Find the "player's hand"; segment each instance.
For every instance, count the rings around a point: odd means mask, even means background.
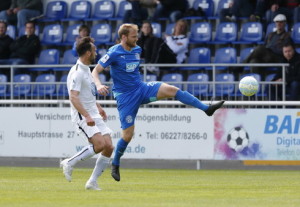
[[[106,95],[109,93],[109,89],[108,91],[109,87],[105,85],[101,85],[98,87],[97,88],[98,93],[105,96]]]
[[[88,126],[95,126],[95,122],[90,116],[86,116],[85,118]]]

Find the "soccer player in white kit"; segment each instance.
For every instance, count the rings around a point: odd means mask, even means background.
[[[76,63],[69,72],[67,80],[67,85],[69,94],[69,98],[71,102],[71,113],[72,121],[77,129],[81,131],[83,136],[86,137],[91,145],[86,146],[79,152],[70,158],[66,159],[61,162],[61,166],[66,179],[71,182],[73,167],[81,160],[85,160],[101,152],[97,159],[95,167],[89,179],[86,183],[85,188],[89,190],[101,190],[98,185],[97,180],[98,178],[110,163],[110,157],[113,151],[113,147],[110,134],[113,132],[106,126],[103,120],[107,118],[105,112],[102,108],[101,105],[96,102],[96,98],[97,90],[90,70],[89,65],[93,63],[96,57],[96,47],[93,39],[89,37],[86,37],[79,41],[76,48],[79,58]]]

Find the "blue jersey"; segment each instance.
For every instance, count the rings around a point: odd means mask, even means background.
[[[115,97],[120,94],[136,90],[142,83],[139,70],[141,48],[138,46],[134,47],[130,52],[126,50],[119,44],[111,47],[108,51],[106,55],[101,58],[98,62],[101,66],[105,68],[110,66],[110,72],[113,82],[113,91]]]

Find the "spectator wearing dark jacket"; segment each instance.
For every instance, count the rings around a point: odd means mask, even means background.
[[[157,50],[158,52],[159,46],[165,41],[161,38],[155,37],[153,34],[153,29],[151,25],[151,23],[146,21],[147,22],[143,22],[139,39],[138,38],[137,45],[139,45],[142,49],[141,58],[143,58],[145,63],[155,63],[157,55]]]
[[[7,28],[7,23],[3,21],[0,21],[0,62],[1,64],[1,60],[10,58],[10,46],[13,41],[13,39],[9,36],[6,34]]]
[[[21,36],[21,37],[12,43],[10,47],[11,53],[10,58],[10,62],[12,65],[17,64],[33,64],[35,60],[36,55],[39,53],[40,49],[40,42],[39,37],[35,35],[35,23],[33,22],[27,22],[25,26],[26,35]]]
[[[283,46],[284,63],[289,63],[289,65],[285,71],[285,78],[286,92],[288,95],[285,100],[291,100],[293,101],[300,100],[300,92],[299,94],[300,88],[300,55],[296,52],[293,44],[287,44]],[[277,100],[282,98],[282,87],[279,87],[278,86],[274,84],[271,88],[272,100],[276,100],[276,96],[277,96]],[[282,81],[282,70],[280,70],[275,76],[272,81]],[[278,88],[276,91],[276,86]]]
[[[274,22],[276,23],[276,30],[275,32],[271,32],[267,37],[264,45],[257,46],[251,54],[245,59],[244,63],[281,63],[283,60],[283,54],[282,50],[283,46],[284,45],[288,43],[293,43],[289,32],[285,31],[286,22],[286,18],[284,15],[280,14],[274,18]],[[265,70],[262,70],[265,68],[253,67],[251,68],[252,72],[258,73],[264,76]]]
[[[150,22],[145,21],[142,25],[140,35],[138,40],[137,43],[142,49],[141,57],[144,61],[146,63],[156,63],[158,56],[157,58],[160,45],[165,41],[161,38],[155,37],[153,34],[153,29]],[[157,73],[158,72],[158,68],[156,67],[150,66],[146,68],[149,72],[153,72]]]
[[[266,21],[267,24],[271,23],[275,16],[277,16],[279,14],[283,14],[287,17],[287,21],[290,26],[292,25],[293,21],[297,21],[295,19],[297,15],[294,15],[294,13],[297,13],[299,9],[300,0],[257,0],[259,1],[257,5],[257,10],[260,10],[265,11],[265,15]]]

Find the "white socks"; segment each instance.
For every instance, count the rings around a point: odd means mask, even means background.
[[[110,162],[110,158],[108,157],[106,157],[101,154],[99,154],[99,157],[97,159],[96,164],[92,173],[91,178],[90,176],[89,181],[94,182],[92,181],[97,181],[97,178],[102,174],[109,164]]]
[[[96,153],[94,152],[93,145],[90,145],[83,148],[83,149],[72,157],[68,159],[68,164],[72,166],[76,165],[76,163],[80,162],[78,161],[83,161],[95,155]]]

